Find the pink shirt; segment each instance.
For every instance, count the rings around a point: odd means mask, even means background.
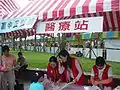
[[[11,68],[15,66],[16,64],[16,57],[12,55],[11,55],[7,57],[3,55],[2,57],[3,65],[4,67]]]

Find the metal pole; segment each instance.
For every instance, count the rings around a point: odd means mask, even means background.
[[[60,50],[60,42],[61,44],[60,37],[60,33],[56,34],[58,35],[58,44],[59,48],[58,46],[58,53]]]
[[[0,55],[2,55],[2,34],[0,34]]]
[[[19,46],[19,50],[21,53],[22,49],[22,37],[20,37]]]
[[[54,45],[53,50],[54,48],[53,52],[54,50],[54,57],[55,55],[55,37],[51,38],[53,39],[53,43]]]
[[[26,46],[27,42],[26,39],[27,37],[25,35],[24,39],[25,37],[24,43],[25,47],[25,51],[27,51],[27,44]]]
[[[0,65],[2,65],[2,34],[0,34]],[[2,72],[0,72],[0,90],[2,90],[2,79],[1,81],[2,77]]]
[[[37,51],[36,48],[36,41],[37,43],[36,38],[37,40],[36,35],[36,29],[35,32],[35,36],[34,41],[35,39],[34,44],[34,51],[36,52]]]
[[[46,52],[45,47],[45,36],[43,34],[43,52]]]

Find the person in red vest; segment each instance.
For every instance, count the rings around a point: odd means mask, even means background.
[[[78,60],[74,57],[71,57],[69,53],[67,53],[69,52],[65,50],[61,50],[58,55],[59,59],[62,59],[60,60],[59,61],[59,66],[58,64],[59,68],[59,72],[62,73],[64,73],[66,77],[66,81],[69,82],[73,81],[76,85],[83,85],[84,83],[84,75],[81,65]]]
[[[98,86],[102,89],[100,90],[112,90],[112,79],[113,81],[112,74],[112,67],[108,64],[106,64],[105,59],[102,57],[97,57],[96,59],[96,63],[93,67],[91,72],[91,76],[90,80],[93,85],[97,85]]]
[[[64,82],[64,80],[65,80],[63,75],[59,73],[58,69],[58,65],[57,58],[55,56],[51,56],[49,60],[48,67],[47,65],[47,70],[48,78],[52,81],[56,83]]]

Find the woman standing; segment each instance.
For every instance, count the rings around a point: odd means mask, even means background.
[[[73,57],[71,57],[69,53],[65,50],[61,50],[58,55],[58,56],[61,60],[61,62],[62,64],[59,63],[59,72],[62,73],[60,74],[65,73],[67,83],[68,82],[72,81],[76,84],[79,85],[83,85],[84,83],[84,73],[83,73],[81,65],[77,59]]]
[[[17,65],[20,65],[20,70],[26,70],[26,69],[28,66],[28,64],[25,57],[23,56],[22,52],[18,52],[18,56]]]
[[[10,50],[8,46],[3,46],[2,48],[3,56],[2,57],[3,65],[5,68],[5,69],[3,73],[3,85],[4,83],[3,87],[4,89],[2,90],[7,90],[7,88],[9,88],[9,90],[14,90],[15,76],[14,71],[11,69],[14,68],[16,65],[16,57],[10,54],[9,52]],[[7,86],[8,84],[8,87]]]

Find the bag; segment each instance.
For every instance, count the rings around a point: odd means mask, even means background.
[[[17,84],[14,86],[14,90],[24,90],[24,84]]]

